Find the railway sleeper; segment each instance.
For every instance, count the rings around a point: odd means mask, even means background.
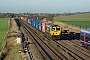
[[[89,60],[88,59],[90,58],[88,57],[87,56],[83,54],[79,51],[75,49],[74,49],[70,46],[64,42],[62,43],[67,46],[69,47],[67,49],[71,50],[73,52],[81,58]]]

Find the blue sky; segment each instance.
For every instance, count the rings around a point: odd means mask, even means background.
[[[57,13],[72,12],[81,12],[90,11],[90,0],[0,0],[0,12],[12,12],[16,13],[29,12],[36,12],[34,13],[38,12],[37,13],[41,12],[42,13]]]

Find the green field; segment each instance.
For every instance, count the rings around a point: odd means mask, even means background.
[[[90,21],[90,18],[61,18],[57,17],[59,18],[54,18],[54,20],[61,21]]]
[[[69,21],[65,22],[65,23],[75,26],[82,28],[90,28],[90,21]]]
[[[1,48],[4,38],[5,35],[8,30],[8,18],[0,18],[0,50],[1,52]]]
[[[83,28],[90,28],[90,15],[84,16],[85,15],[81,15],[83,16],[79,15],[78,16],[76,15],[72,16],[64,16],[56,17],[55,16],[54,21],[60,21],[65,23],[71,25]],[[87,18],[87,16],[88,16],[88,17]]]

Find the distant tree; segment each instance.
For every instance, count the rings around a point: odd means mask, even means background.
[[[8,14],[6,14],[5,18],[10,18],[10,15]]]
[[[6,14],[2,13],[0,13],[0,18],[5,18]]]
[[[40,20],[40,21],[44,19],[44,16],[38,16],[38,20]]]
[[[11,14],[10,17],[13,18],[14,16],[14,14]]]
[[[33,19],[36,20],[37,20],[37,16],[33,16]]]
[[[26,18],[33,19],[33,15],[30,15]]]
[[[46,16],[46,20],[49,21],[53,21],[54,14],[49,14]]]

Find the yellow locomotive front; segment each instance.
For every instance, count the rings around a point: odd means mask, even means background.
[[[51,27],[50,30],[50,35],[53,37],[60,39],[60,37],[62,30],[60,26],[56,25],[55,25]]]

